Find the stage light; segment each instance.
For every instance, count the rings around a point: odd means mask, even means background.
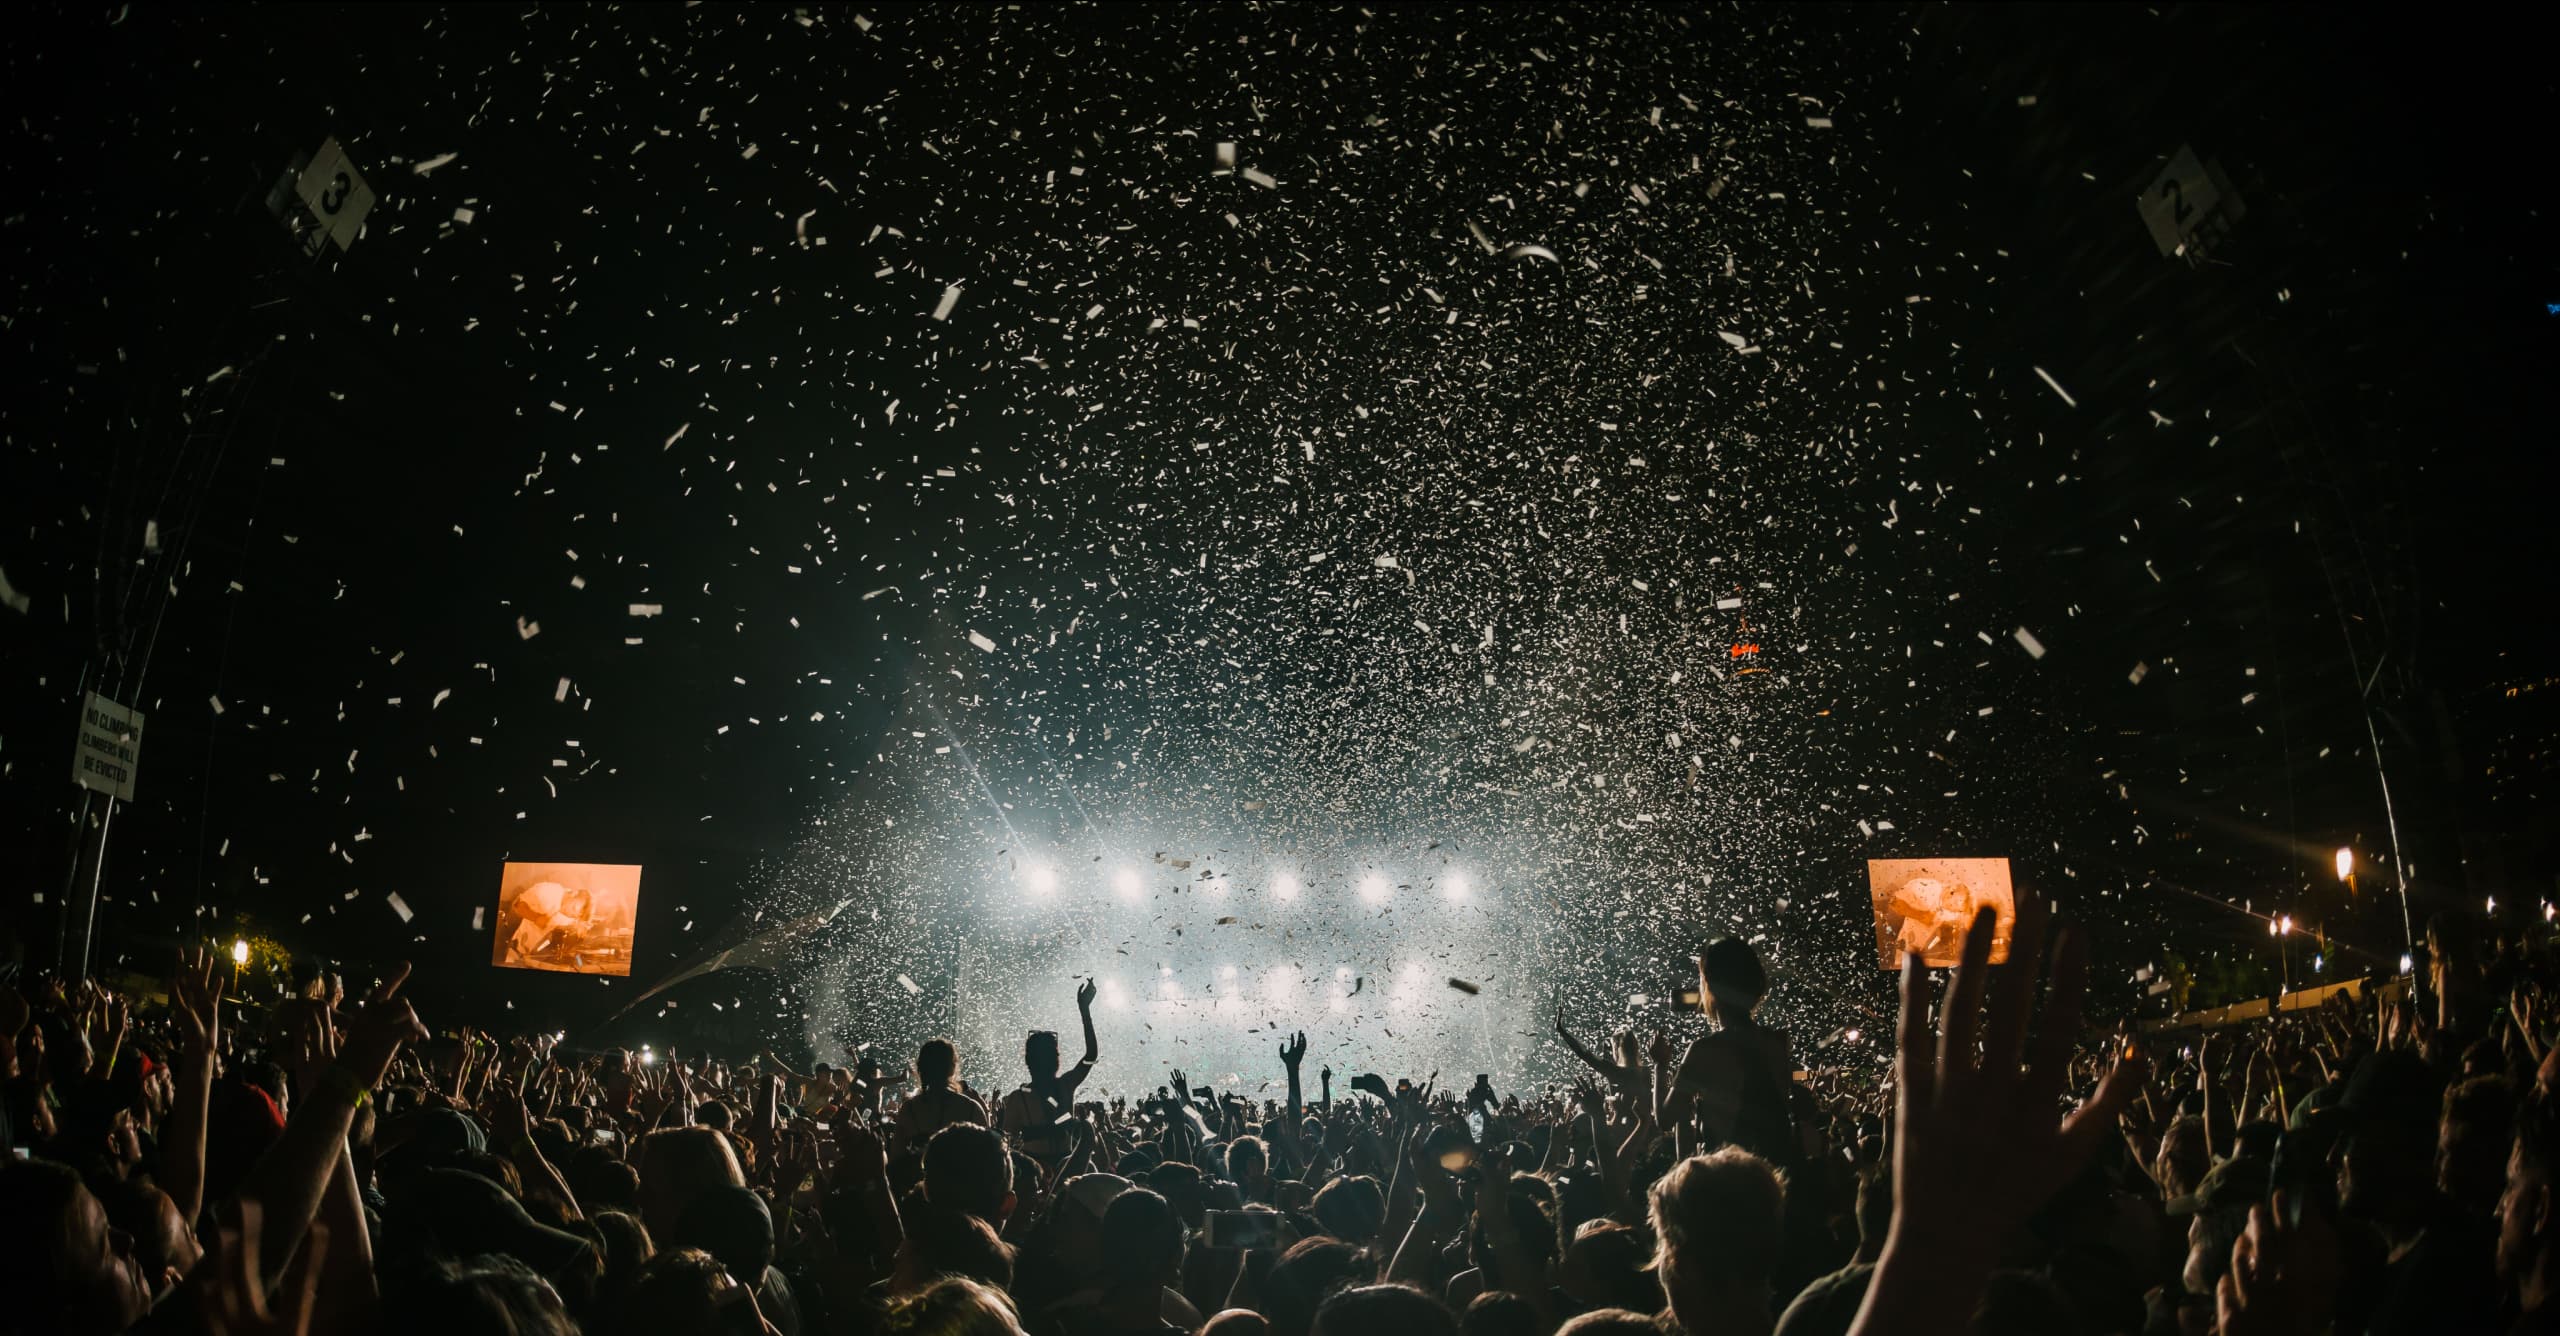
[[[1143,896],[1143,883],[1139,873],[1135,869],[1121,868],[1114,874],[1113,884],[1117,892],[1126,900],[1137,901]]]
[[[1044,897],[1052,894],[1058,889],[1058,878],[1056,870],[1047,864],[1032,864],[1026,871],[1025,877],[1028,888],[1033,894]]]
[[[1274,1003],[1285,1003],[1292,999],[1297,985],[1297,971],[1295,966],[1284,964],[1272,968],[1265,976],[1265,992]]]
[[[243,966],[248,962],[250,955],[249,946],[244,939],[235,938],[231,954],[236,965]]]
[[[1860,1041],[1861,1037],[1861,1031],[1855,1028],[1851,1028],[1845,1032],[1845,1039],[1851,1043],[1856,1043]]]
[[[1466,899],[1470,892],[1470,883],[1463,872],[1451,870],[1441,878],[1440,885],[1445,898],[1455,901]]]
[[[2289,935],[2293,929],[2293,921],[2289,915],[2283,915],[2280,920],[2280,932]]]
[[[1207,891],[1214,896],[1224,896],[1230,890],[1230,879],[1224,874],[1219,874],[1211,877],[1207,883]]]
[[[2325,955],[2320,953],[2315,953],[2314,966],[2315,972],[2323,971],[2325,967]]]
[[[644,1046],[641,1055],[641,1062],[645,1065],[654,1065],[658,1059],[653,1051]]]
[[[1275,898],[1284,901],[1295,900],[1301,889],[1298,879],[1292,874],[1283,872],[1276,875],[1273,882],[1273,891]]]
[[[2338,880],[2346,881],[2352,876],[2354,865],[2353,851],[2347,847],[2341,847],[2335,851],[2334,861]]]
[[[1364,902],[1372,904],[1383,903],[1391,894],[1391,886],[1382,874],[1370,873],[1362,878],[1358,886],[1358,894]]]
[[[1219,978],[1226,980],[1233,980],[1237,978],[1238,971],[1236,966],[1230,964],[1219,967]]]
[[[1115,1010],[1126,1010],[1128,1005],[1127,995],[1121,981],[1116,978],[1109,978],[1101,982],[1101,999],[1108,1008]]]
[[[2413,971],[2413,961],[2412,956],[2404,952],[2399,961],[2399,972],[2405,975]]]

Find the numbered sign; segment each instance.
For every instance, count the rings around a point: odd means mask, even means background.
[[[289,220],[307,252],[316,256],[324,245],[334,243],[342,253],[352,245],[377,197],[333,137],[326,139],[295,180],[295,194],[300,201],[301,211]]]
[[[75,752],[74,782],[125,801],[132,799],[144,716],[91,691],[84,700]]]
[[[2162,256],[2195,258],[2208,244],[2222,236],[2241,213],[2240,202],[2217,166],[2200,159],[2191,146],[2181,146],[2136,201],[2143,220]]]

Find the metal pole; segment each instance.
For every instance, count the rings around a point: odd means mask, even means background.
[[[107,797],[98,833],[96,849],[91,861],[92,877],[88,892],[75,979],[86,979],[88,975],[95,916],[103,873],[103,856],[115,806],[115,797],[111,794]]]
[[[2381,793],[2385,806],[2387,835],[2390,845],[2394,876],[2401,902],[2404,932],[2404,948],[2413,958],[2415,954],[2414,935],[2408,900],[2407,877],[2396,826],[2396,815],[2386,773],[2382,761],[2378,731],[2374,725],[2371,708],[2368,703],[2364,711]]]

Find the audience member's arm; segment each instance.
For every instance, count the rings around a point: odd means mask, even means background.
[[[1934,1052],[1926,1029],[1927,983],[1918,956],[1907,956],[1902,976],[1896,1076],[1899,1089],[1894,1154],[1894,1213],[1877,1269],[1851,1330],[1852,1336],[1959,1331],[1981,1297],[2002,1241],[2083,1164],[2140,1079],[2139,1058],[2116,1064],[2092,1098],[2065,1119],[2055,1116],[2079,1023],[2085,947],[2080,934],[2067,928],[2057,937],[2052,981],[2032,1048],[2027,1041],[2049,913],[2043,899],[2022,897],[2008,965],[1993,980],[1987,966],[1997,918],[1988,908],[1977,916],[1945,1001]]]
[[[363,1203],[351,1154],[343,1144],[303,1252],[312,1253],[311,1240],[327,1240],[318,1247],[319,1256],[306,1264],[317,1268],[311,1330],[332,1332],[371,1330],[376,1324],[379,1295]]]
[[[858,1121],[850,1119],[837,1123],[833,1130],[840,1146],[838,1172],[841,1182],[857,1193],[871,1224],[876,1245],[881,1256],[893,1256],[904,1239],[903,1225],[887,1173],[887,1156],[878,1134]]]
[[[1098,1060],[1098,1040],[1092,1013],[1092,1006],[1098,994],[1098,985],[1089,978],[1079,985],[1076,996],[1080,1017],[1084,1047],[1082,1058],[1078,1066],[1087,1073]]]
[[[584,1215],[564,1178],[546,1158],[531,1135],[531,1118],[523,1100],[514,1087],[503,1085],[492,1093],[487,1107],[490,1121],[490,1132],[500,1151],[514,1164],[527,1187],[541,1186],[554,1193],[573,1215]]]
[[[376,992],[350,1028],[344,1048],[333,1063],[316,1071],[309,1090],[297,1092],[292,1116],[280,1137],[252,1167],[239,1195],[262,1206],[264,1217],[264,1269],[270,1273],[281,1268],[299,1245],[344,1150],[355,1107],[371,1097],[402,1045],[427,1037],[411,1006],[396,993],[410,971],[405,963]]]
[[[161,1140],[162,1184],[183,1219],[194,1225],[202,1213],[206,1150],[206,1124],[220,1031],[219,1006],[226,983],[210,952],[181,953],[170,987],[170,1016],[178,1050],[173,1065],[173,1105]]]
[[[1400,1177],[1419,1184],[1423,1205],[1411,1213],[1409,1227],[1393,1207],[1381,1237],[1401,1238],[1384,1279],[1389,1282],[1416,1282],[1436,1291],[1437,1286],[1430,1284],[1440,1249],[1452,1235],[1463,1213],[1453,1182],[1438,1164],[1429,1162],[1422,1149],[1426,1133],[1417,1128],[1406,1148],[1407,1169]]]

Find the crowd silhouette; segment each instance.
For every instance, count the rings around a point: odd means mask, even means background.
[[[1598,1051],[1557,1023],[1584,1073],[1567,1088],[1451,1090],[1382,1073],[1305,1072],[1306,1034],[1281,1044],[1285,1099],[1169,1082],[1118,1094],[1081,988],[1082,1056],[1070,1066],[1054,1032],[1028,1035],[1018,1075],[973,1085],[970,1056],[933,1037],[896,1073],[865,1056],[795,1072],[768,1053],[721,1058],[573,1051],[546,1036],[434,1031],[402,996],[405,965],[348,998],[325,972],[243,1024],[225,964],[191,953],[159,992],[32,978],[0,993],[0,1263],[9,1277],[0,1333],[607,1332],[805,1336],[1460,1336],[1980,1333],[2435,1333],[2560,1331],[2553,1182],[2560,1142],[2545,1032],[2555,964],[2548,942],[2486,941],[2484,925],[2440,916],[2412,976],[2209,1032],[2112,1030],[2083,1022],[2084,940],[2033,898],[2020,905],[2007,963],[1992,967],[1993,914],[1978,914],[1951,975],[1905,964],[1891,1063],[1798,1070],[1788,1036],[1756,1015],[1768,978],[1749,944],[1717,941],[1700,956],[1709,1031],[1681,1052],[1666,1036],[1616,1035]]]

